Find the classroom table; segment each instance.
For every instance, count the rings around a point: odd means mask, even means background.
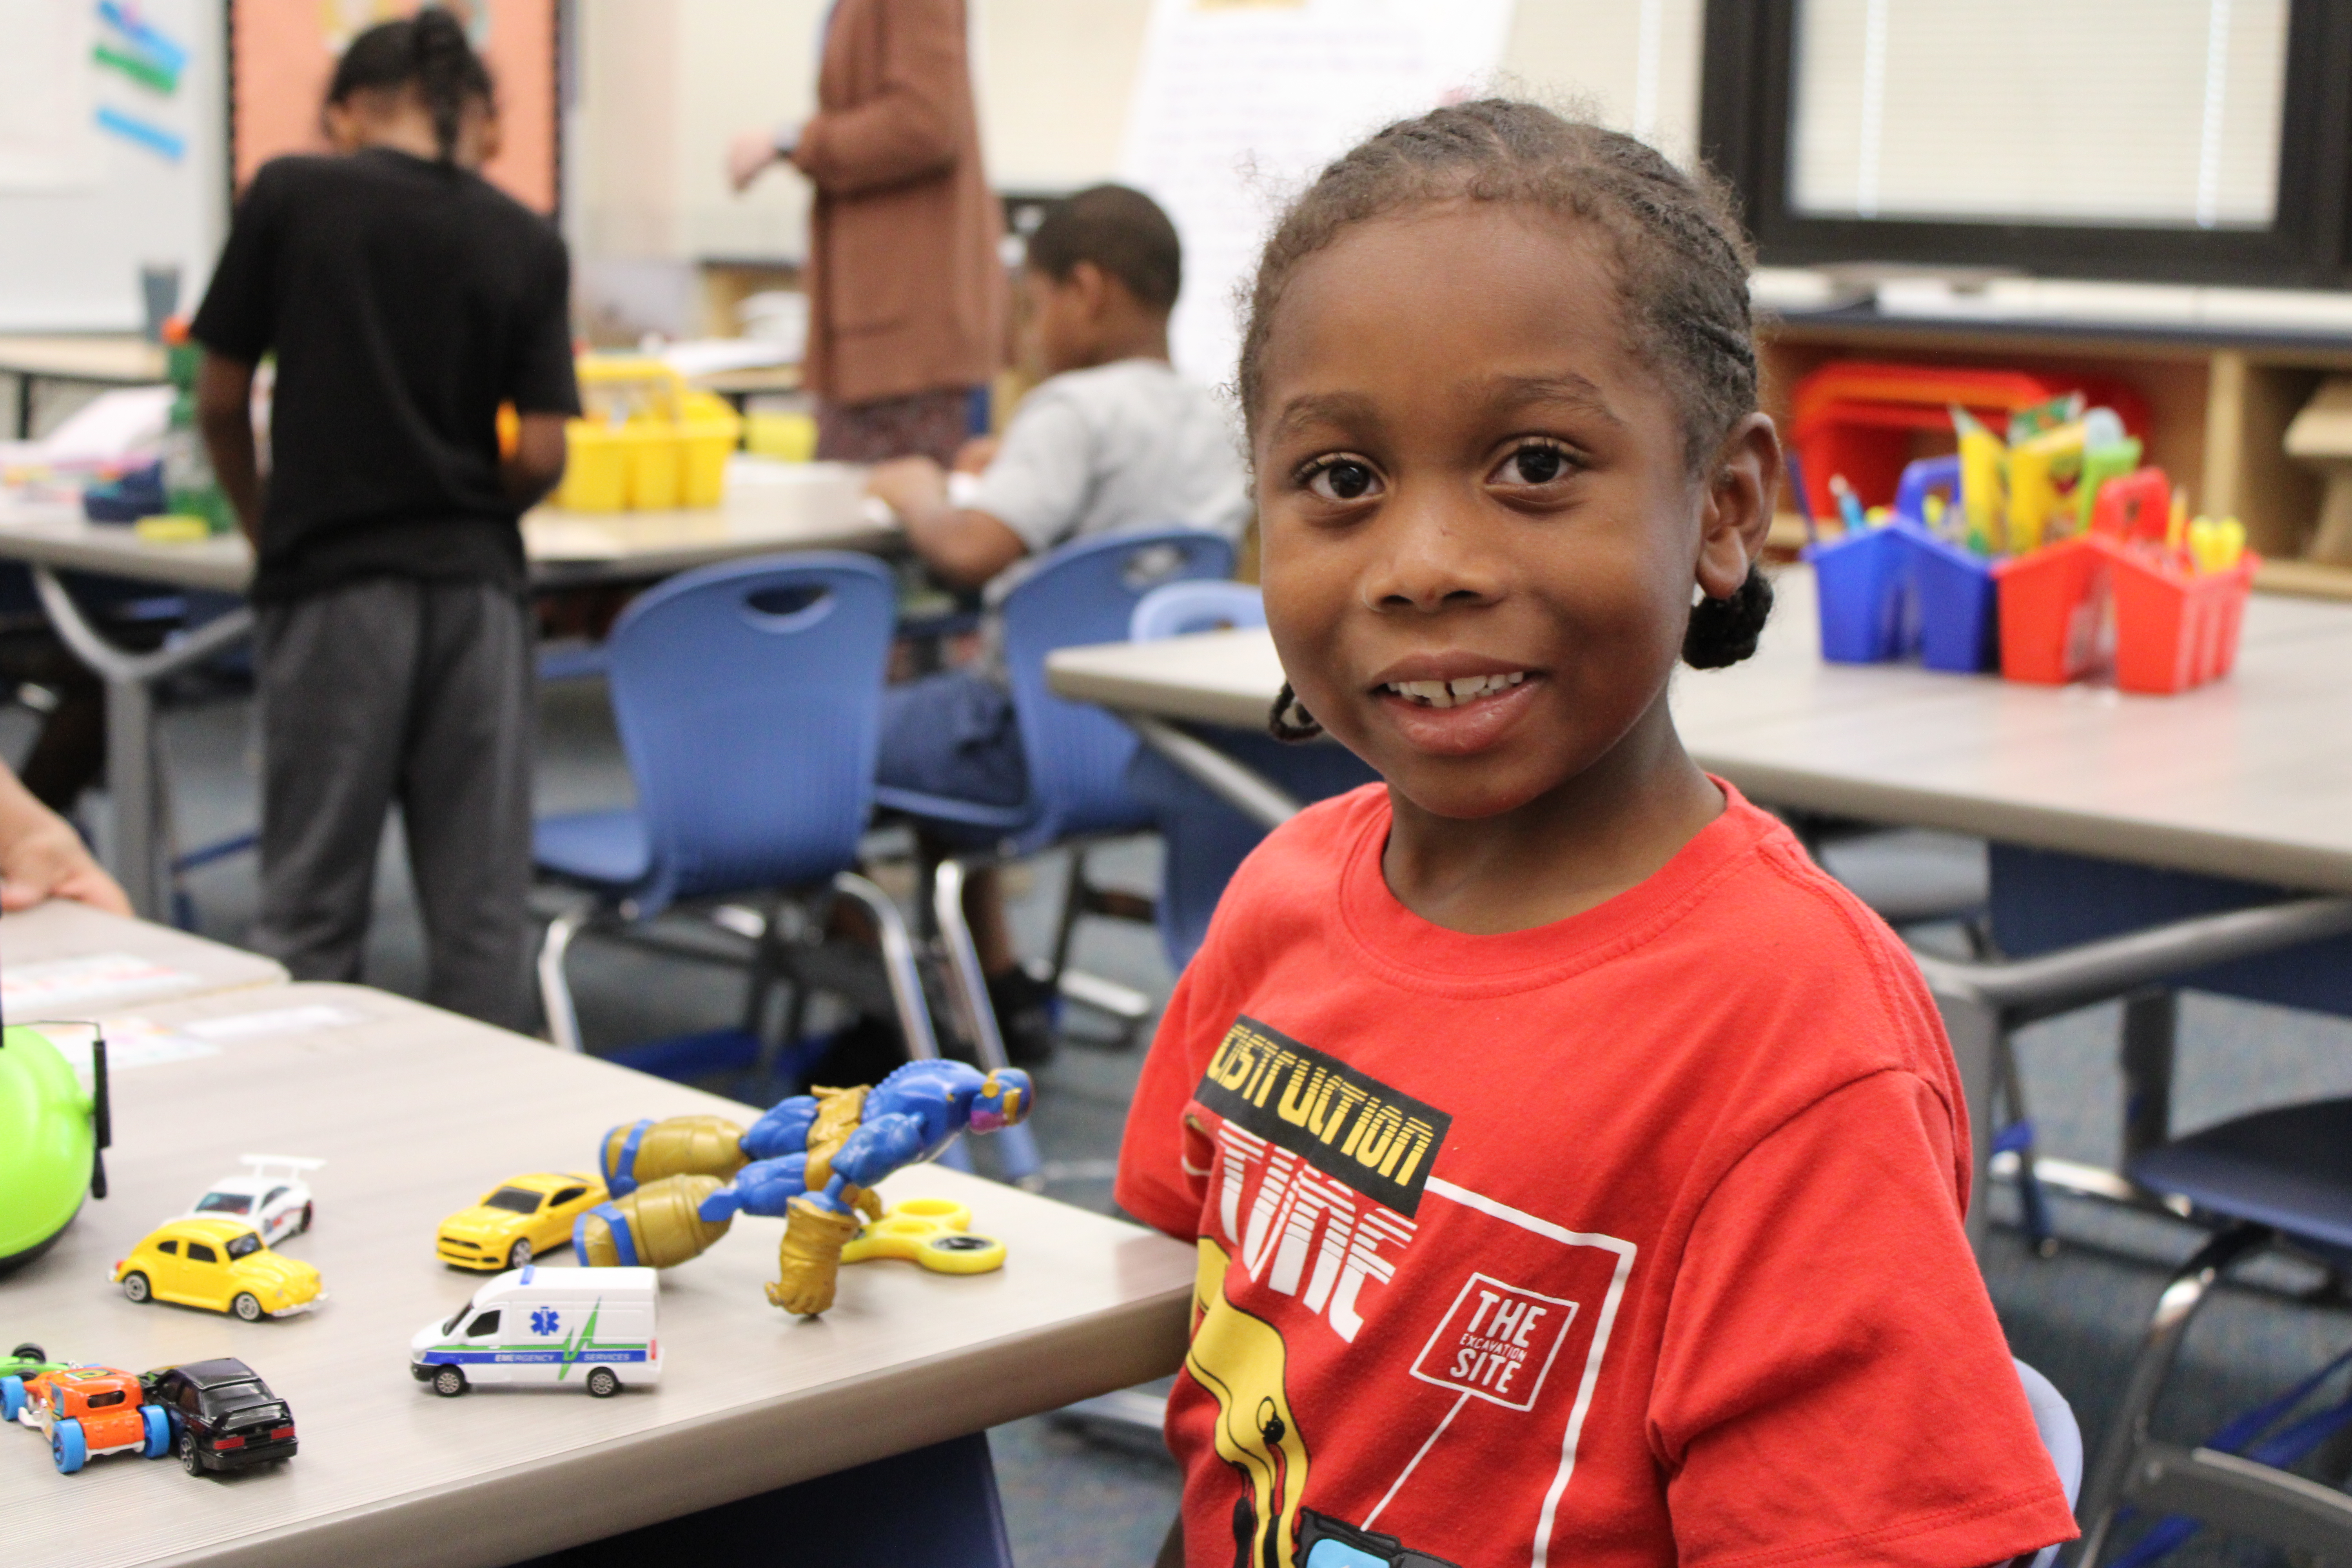
[[[151,922],[117,916],[68,900],[54,899],[27,910],[0,915],[0,1015],[10,1024],[36,1019],[89,1018],[98,1013],[208,994],[280,985],[289,978],[282,965],[260,955]]]
[[[153,688],[163,678],[206,660],[249,635],[252,613],[240,605],[151,652],[132,653],[115,646],[89,621],[53,574],[58,570],[88,572],[217,593],[242,593],[252,576],[252,551],[240,535],[225,535],[193,543],[160,543],[142,538],[129,527],[88,522],[73,506],[18,503],[0,506],[0,557],[30,563],[44,608],[63,641],[107,683],[109,782],[115,827],[109,866],[142,914],[162,914],[170,887],[156,828]],[[543,505],[525,516],[522,529],[534,586],[553,588],[652,579],[717,562],[774,552],[833,549],[890,550],[900,536],[894,524],[865,504],[862,470],[845,464],[791,465],[751,465],[732,477],[725,503],[710,509],[612,513],[569,512]]]
[[[2012,963],[1973,965],[1921,956],[1969,1083],[1980,1167],[1990,1158],[1993,1075],[2000,1039],[2017,1024],[2216,963],[2352,931],[2352,826],[2344,795],[2352,774],[2352,725],[2345,722],[2345,677],[2352,668],[2352,605],[2260,595],[2251,599],[2234,676],[2176,697],[2137,697],[2093,684],[2040,687],[1901,666],[1835,666],[1821,659],[1811,573],[1800,565],[1777,574],[1778,605],[1755,658],[1722,672],[1678,671],[1671,698],[1679,731],[1694,758],[1761,804],[1885,823],[1938,828],[2037,848],[2336,894],[2199,919]],[[1048,683],[1060,696],[1099,703],[1129,718],[1148,743],[1244,814],[1271,824],[1297,805],[1180,725],[1258,730],[1284,677],[1269,637],[1262,630],[1227,630],[1157,642],[1061,649],[1047,658]]]
[[[484,1278],[436,1261],[435,1225],[501,1179],[534,1170],[592,1170],[604,1131],[637,1117],[712,1112],[748,1124],[752,1110],[359,986],[301,984],[141,1009],[143,1020],[209,1048],[115,1070],[109,1198],[89,1204],[50,1253],[0,1282],[0,1316],[10,1342],[134,1370],[227,1354],[246,1360],[292,1407],[301,1451],[284,1467],[200,1481],[168,1461],[109,1457],[62,1479],[31,1433],[0,1429],[0,1512],[19,1561],[131,1563],[486,1568],[682,1516],[1169,1373],[1183,1356],[1194,1265],[1191,1248],[1129,1225],[933,1165],[900,1172],[878,1188],[885,1199],[949,1196],[1010,1249],[1003,1271],[961,1279],[883,1260],[845,1268],[835,1309],[818,1320],[796,1320],[766,1304],[782,1222],[743,1216],[708,1254],[664,1274],[657,1331],[665,1367],[658,1385],[602,1401],[562,1388],[486,1388],[443,1399],[409,1376],[409,1336],[463,1303]],[[251,1149],[327,1159],[312,1175],[317,1225],[281,1248],[320,1268],[329,1299],[310,1315],[250,1324],[199,1310],[130,1303],[107,1279],[112,1261]]]
[[[34,386],[41,381],[53,381],[104,386],[151,384],[165,379],[164,349],[136,334],[23,335],[0,335],[0,375],[13,376],[16,384],[16,439],[30,439],[34,423]]]

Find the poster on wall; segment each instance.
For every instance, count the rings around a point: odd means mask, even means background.
[[[325,151],[320,110],[336,60],[350,40],[369,26],[415,13],[417,0],[233,0],[231,25],[235,179],[240,192],[261,164],[280,154]],[[497,89],[501,135],[499,152],[484,169],[485,175],[527,205],[546,214],[554,211],[558,191],[556,0],[446,0],[487,62]]]
[[[1381,124],[1490,89],[1511,21],[1514,0],[1154,0],[1121,160],[1122,178],[1154,195],[1170,213],[1183,244],[1184,284],[1171,326],[1174,362],[1186,374],[1217,385],[1234,379],[1238,335],[1234,299],[1283,203],[1323,164]]]

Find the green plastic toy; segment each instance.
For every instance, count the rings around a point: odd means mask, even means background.
[[[92,1045],[93,1087],[86,1091],[56,1046],[35,1027],[11,1026],[0,1031],[0,1275],[30,1261],[49,1247],[79,1211],[85,1194],[103,1199],[107,1189],[101,1152],[110,1142],[106,1052],[102,1036]]]

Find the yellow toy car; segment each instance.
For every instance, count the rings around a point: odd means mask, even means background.
[[[571,1242],[575,1218],[608,1197],[604,1184],[586,1173],[536,1173],[515,1177],[486,1194],[476,1205],[449,1215],[440,1226],[436,1239],[436,1257],[453,1266],[486,1271],[518,1269],[530,1263],[535,1256]]]
[[[310,1310],[324,1295],[316,1268],[271,1250],[250,1224],[226,1218],[184,1218],[168,1222],[146,1237],[111,1272],[131,1301],[162,1300],[230,1313],[246,1321],[289,1316]]]

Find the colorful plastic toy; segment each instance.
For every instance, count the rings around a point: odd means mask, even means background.
[[[541,1173],[517,1176],[487,1193],[476,1205],[449,1215],[438,1227],[436,1256],[453,1266],[481,1270],[520,1268],[539,1255],[570,1242],[577,1217],[606,1198],[605,1185],[588,1173]]]
[[[842,1248],[841,1262],[845,1266],[877,1258],[903,1259],[937,1273],[963,1274],[989,1273],[1003,1267],[1007,1251],[1000,1240],[970,1233],[971,1211],[967,1205],[940,1198],[910,1198],[889,1207],[879,1219],[864,1226]]]
[[[953,1060],[908,1062],[872,1088],[823,1089],[779,1102],[747,1131],[714,1116],[642,1121],[613,1129],[603,1142],[602,1164],[615,1198],[583,1215],[575,1232],[575,1250],[583,1261],[594,1266],[674,1265],[698,1255],[724,1234],[739,1211],[788,1220],[779,1254],[780,1279],[767,1288],[770,1301],[790,1312],[812,1317],[830,1309],[844,1248],[859,1231],[859,1213],[877,1222],[885,1216],[870,1188],[893,1172],[938,1154],[960,1131],[989,1132],[1024,1121],[1034,1100],[1029,1075],[1011,1068],[992,1074]]]
[[[78,1212],[85,1194],[103,1198],[106,1189],[101,1152],[110,1142],[105,1044],[101,1036],[92,1048],[93,1087],[84,1091],[71,1067],[44,1033],[17,1026],[0,1032],[0,1275],[31,1260],[48,1248]]]
[[[427,1324],[411,1339],[411,1375],[445,1397],[461,1394],[478,1384],[572,1383],[594,1397],[610,1397],[625,1386],[656,1384],[663,1365],[657,1340],[658,1274],[652,1268],[550,1268],[533,1265],[488,1280],[447,1320]]]
[[[0,1358],[0,1377],[28,1379],[42,1373],[58,1370],[68,1363],[49,1361],[40,1344],[30,1342],[16,1344],[5,1358]]]
[[[291,1316],[310,1310],[324,1298],[319,1272],[312,1265],[273,1252],[253,1227],[239,1219],[199,1218],[171,1221],[151,1234],[113,1268],[112,1277],[131,1301],[162,1300],[229,1313],[246,1321]]]
[[[310,1229],[313,1219],[313,1196],[301,1173],[321,1167],[322,1160],[274,1155],[242,1154],[237,1158],[248,1168],[245,1173],[226,1176],[215,1184],[183,1217],[226,1217],[244,1221],[257,1229],[271,1246]]]
[[[146,1402],[140,1378],[129,1373],[100,1365],[55,1369],[26,1380],[14,1376],[0,1378],[0,1414],[41,1434],[48,1440],[56,1467],[61,1474],[74,1475],[93,1457],[135,1451],[149,1458],[162,1458],[171,1450],[171,1425],[163,1410]]]
[[[152,1371],[142,1376],[148,1403],[162,1409],[171,1425],[173,1450],[188,1474],[246,1468],[290,1459],[298,1452],[297,1429],[291,1411],[244,1362],[233,1358],[220,1358]]]

